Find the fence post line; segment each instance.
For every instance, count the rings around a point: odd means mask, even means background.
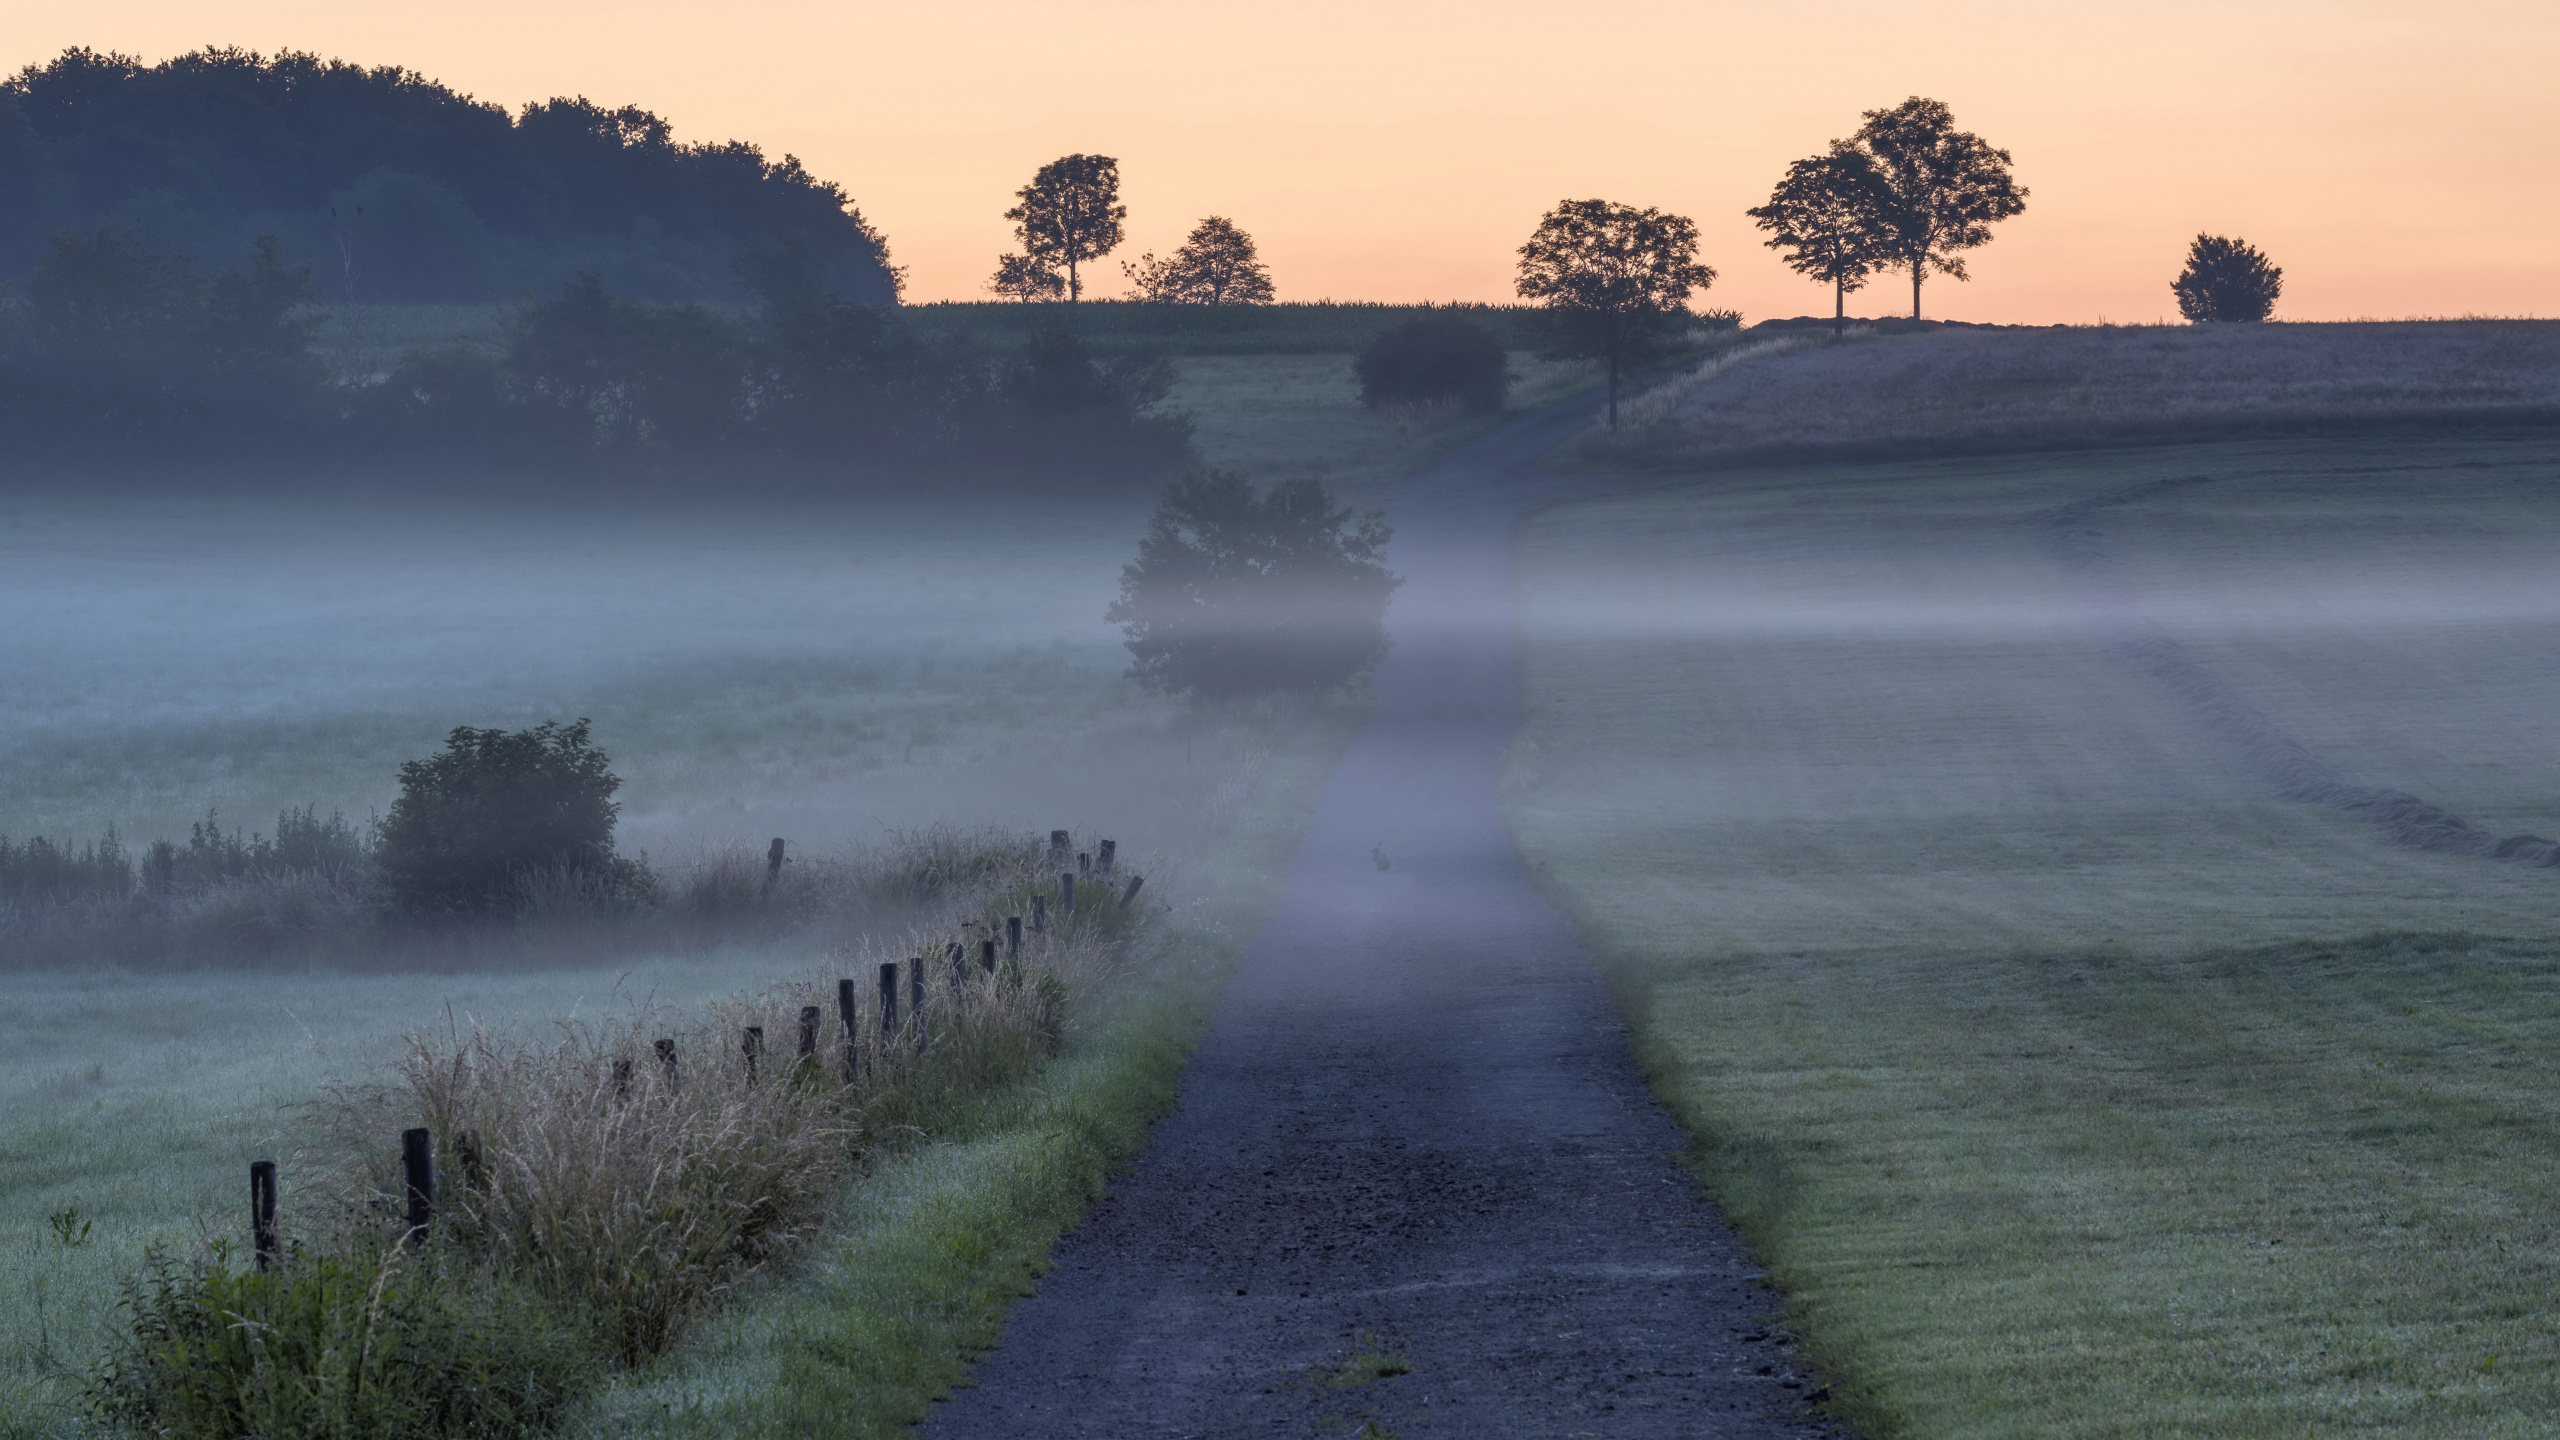
[[[1119,909],[1126,910],[1136,897],[1144,883],[1144,876],[1133,876],[1124,889],[1119,901]]]
[[[801,1008],[797,1054],[804,1057],[813,1056],[816,1050],[820,1024],[821,1008],[816,1005],[808,1005]]]
[[[260,1272],[272,1270],[279,1259],[280,1241],[277,1223],[278,1201],[278,1173],[276,1161],[270,1159],[252,1160],[250,1167],[252,1237],[255,1267]]]
[[[751,1090],[758,1084],[758,1070],[760,1054],[763,1046],[764,1031],[761,1025],[745,1027],[742,1038],[742,1048],[745,1059],[746,1084]]]
[[[880,1002],[880,1029],[884,1039],[894,1035],[898,1024],[897,962],[881,962],[878,968],[878,986]]]
[[[1062,858],[1071,848],[1070,832],[1063,829],[1050,831],[1050,849],[1053,855]]]
[[[857,1013],[857,990],[855,980],[849,977],[839,979],[838,992],[838,1004],[843,1032],[843,1067],[845,1080],[850,1084],[857,1079],[859,1063]]]
[[[991,938],[982,942],[981,953],[981,968],[992,975],[996,968],[996,942]]]
[[[1088,875],[1092,873],[1093,867],[1092,856],[1086,852],[1078,852],[1076,856],[1077,864],[1077,873],[1081,875]]]
[[[425,1127],[413,1127],[402,1132],[402,1157],[408,1228],[403,1244],[415,1249],[424,1243],[435,1212],[435,1194],[432,1131]]]
[[[1018,915],[1008,916],[1006,923],[1006,936],[1007,958],[1018,956],[1023,928],[1022,917]]]
[[[1113,872],[1116,862],[1116,840],[1104,839],[1099,843],[1096,861],[1096,868],[1100,873],[1109,874]]]

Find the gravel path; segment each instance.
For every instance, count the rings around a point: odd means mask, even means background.
[[[938,1437],[1453,1436],[1829,1436],[1766,1322],[1778,1299],[1675,1156],[1686,1140],[1641,1083],[1622,1023],[1566,921],[1539,897],[1514,850],[1497,805],[1498,767],[1519,719],[1508,572],[1516,519],[1575,485],[1527,465],[1589,417],[1588,403],[1537,411],[1464,449],[1397,492],[1395,567],[1409,578],[1391,617],[1397,646],[1377,678],[1378,714],[1330,777],[1277,909],[1255,940],[1186,1076],[1179,1104],[1009,1321],[1005,1339],[923,1429]],[[1392,1356],[1410,1371],[1368,1380],[1360,1355]]]

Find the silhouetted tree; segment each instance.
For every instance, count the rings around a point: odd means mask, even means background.
[[[1102,258],[1122,242],[1126,208],[1118,203],[1119,181],[1116,158],[1073,153],[1043,166],[1017,195],[1019,203],[1003,216],[1014,223],[1024,257],[1038,265],[1066,271],[1067,298],[1071,304],[1081,299],[1080,263]]]
[[[1846,142],[1835,142],[1826,153],[1793,162],[1766,205],[1746,211],[1771,238],[1764,243],[1782,251],[1789,268],[1835,287],[1835,334],[1845,326],[1845,293],[1861,287],[1872,273],[1886,262],[1876,217],[1889,200],[1869,156]]]
[[[1497,412],[1503,408],[1508,378],[1506,354],[1500,338],[1484,326],[1453,315],[1426,315],[1410,318],[1383,332],[1361,351],[1355,362],[1363,403],[1373,408],[1394,404],[1454,402],[1475,415]]]
[[[987,288],[996,295],[1022,302],[1053,300],[1066,293],[1066,281],[1056,270],[1027,255],[1008,254],[1001,257]]]
[[[1991,147],[1978,136],[1955,129],[1951,111],[1944,103],[1915,96],[1891,110],[1868,111],[1854,141],[1870,162],[1881,184],[1882,203],[1874,212],[1869,232],[1874,252],[1911,273],[1914,319],[1921,317],[1921,286],[1930,270],[1961,280],[1969,278],[1960,252],[1988,242],[1991,224],[2023,212],[2029,192],[2014,182],[2009,152]]]
[[[1546,302],[1552,355],[1605,360],[1608,370],[1608,423],[1616,425],[1621,374],[1627,366],[1656,354],[1695,322],[1685,307],[1690,294],[1713,283],[1714,269],[1696,261],[1697,227],[1686,217],[1599,200],[1567,201],[1546,214],[1520,253],[1516,290],[1522,297]]]
[[[1159,261],[1150,251],[1134,263],[1122,262],[1122,268],[1140,300],[1157,303],[1240,304],[1269,304],[1275,296],[1267,268],[1259,261],[1252,238],[1226,218],[1211,216],[1199,223],[1172,257]]]
[[[1148,688],[1201,701],[1236,701],[1283,693],[1321,695],[1356,685],[1366,678],[1389,647],[1382,616],[1399,580],[1380,561],[1390,533],[1381,514],[1344,508],[1315,480],[1286,480],[1259,496],[1250,482],[1235,474],[1202,470],[1169,487],[1105,617],[1123,628],[1134,662],[1129,675]]]
[[[378,828],[373,858],[400,905],[418,913],[459,913],[501,908],[519,899],[528,881],[550,875],[572,876],[623,888],[645,883],[645,870],[615,855],[613,835],[620,806],[611,798],[622,782],[610,771],[608,757],[591,744],[587,719],[567,726],[551,722],[521,731],[456,727],[441,753],[401,766],[400,793]]]
[[[2186,265],[2172,285],[2182,316],[2192,322],[2259,322],[2267,319],[2282,290],[2282,269],[2272,264],[2264,253],[2237,239],[2200,234],[2193,240]]]

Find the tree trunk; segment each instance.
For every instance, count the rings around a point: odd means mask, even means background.
[[[1075,305],[1080,299],[1080,281],[1075,257],[1071,250],[1068,256],[1070,303]]]
[[[1835,337],[1845,334],[1845,277],[1835,275]]]
[[[1925,271],[1925,260],[1915,260],[1912,267],[1913,279],[1913,308],[1912,317],[1915,321],[1922,318],[1921,301],[1921,291],[1922,281]]]

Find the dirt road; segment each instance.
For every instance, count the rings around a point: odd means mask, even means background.
[[[1642,1085],[1621,1022],[1566,921],[1539,897],[1512,846],[1496,801],[1500,761],[1518,720],[1509,581],[1511,527],[1522,513],[1575,487],[1528,466],[1589,416],[1583,405],[1538,411],[1464,449],[1398,492],[1394,566],[1409,579],[1390,616],[1396,647],[1377,678],[1378,714],[1329,779],[1277,910],[1261,931],[1186,1077],[1179,1105],[1010,1320],[1004,1340],[924,1428],[938,1437],[1452,1436],[1804,1436],[1836,1433],[1806,1411],[1807,1388],[1766,1323],[1778,1300],[1676,1157],[1686,1141]]]

